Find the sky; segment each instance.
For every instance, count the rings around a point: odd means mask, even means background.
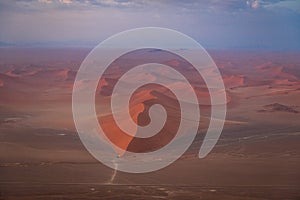
[[[29,46],[94,46],[112,35],[122,31],[134,28],[152,26],[170,28],[186,34],[198,41],[204,48],[217,49],[260,49],[283,50],[300,50],[300,0],[185,0],[70,0],[0,0],[0,45]]]

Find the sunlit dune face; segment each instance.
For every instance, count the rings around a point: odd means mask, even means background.
[[[175,136],[178,131],[179,126],[180,122],[180,105],[175,95],[172,91],[165,87],[161,85],[153,84],[149,84],[140,88],[135,92],[131,98],[130,105],[131,107],[135,105],[143,105],[143,110],[140,111],[137,117],[137,124],[140,126],[145,126],[152,122],[149,116],[149,111],[150,107],[156,104],[162,105],[165,109],[167,114],[167,118],[163,128],[159,132],[153,136],[146,138],[133,138],[129,145],[127,149],[128,151],[137,152],[148,152],[157,150],[163,147],[169,143]],[[130,114],[134,117],[135,112],[130,108]],[[148,95],[144,95],[142,91],[147,91]],[[142,93],[142,98],[138,98]]]
[[[161,148],[166,145],[174,138],[179,126],[180,122],[180,111],[180,107],[179,103],[176,99],[175,95],[168,89],[160,85],[153,84],[149,84],[142,87],[135,91],[130,100],[129,105],[129,112],[133,120],[136,124],[140,126],[144,126],[148,125],[151,121],[149,114],[149,108],[155,104],[159,104],[163,106],[166,110],[168,116],[165,124],[163,128],[155,135],[151,137],[147,138],[137,138],[127,134],[119,128],[114,119],[112,115],[102,116],[104,117],[99,117],[99,122],[108,139],[117,146],[122,149],[127,151],[134,152],[149,152],[157,150]],[[166,91],[169,93],[168,96],[165,96],[161,93]],[[170,95],[172,99],[169,97]]]

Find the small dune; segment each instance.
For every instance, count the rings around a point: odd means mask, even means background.
[[[64,80],[66,80],[70,77],[69,76],[70,69],[61,69],[63,70],[59,70],[54,74],[59,77],[60,77]]]
[[[275,80],[282,79],[286,79],[294,81],[297,80],[297,77],[292,74],[285,72],[285,67],[281,66],[275,66],[273,63],[269,62],[263,65],[260,65],[256,67],[256,71],[262,75],[265,75],[266,78],[271,78]]]
[[[300,83],[299,81],[291,81],[287,79],[283,79],[281,80],[274,80],[272,83],[272,85],[285,86],[290,86],[299,85]]]
[[[16,77],[20,78],[18,77],[30,76],[35,74],[39,72],[39,70],[34,70],[18,69],[12,69],[8,71],[5,74],[10,77]]]
[[[170,66],[175,66],[176,67],[180,66],[180,62],[176,59],[173,59],[166,62],[166,64]]]
[[[242,75],[228,75],[230,76],[225,76],[223,77],[224,83],[226,88],[233,88],[240,87],[245,85],[245,77]]]
[[[296,110],[291,106],[289,106],[277,103],[275,103],[271,104],[265,105],[263,110],[259,110],[259,112],[273,112],[277,111],[284,112],[294,113],[298,113],[300,112]]]

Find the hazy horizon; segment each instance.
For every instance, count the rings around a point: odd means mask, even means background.
[[[278,50],[300,50],[299,36],[300,32],[300,2],[295,0],[232,0],[224,2],[219,0],[211,1],[204,0],[198,1],[192,0],[184,2],[178,1],[164,1],[110,0],[90,0],[86,1],[72,0],[43,0],[35,1],[27,0],[9,1],[5,0],[0,2],[0,46],[37,47],[93,47],[110,36],[119,32],[134,28],[154,26],[174,29],[182,32],[194,38],[205,48],[212,49],[255,49]]]

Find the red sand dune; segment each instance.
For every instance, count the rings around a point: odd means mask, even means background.
[[[277,66],[270,62],[266,63],[265,64],[256,66],[256,71],[260,74],[266,75],[265,76],[266,78],[271,79],[284,79],[293,80],[297,80],[297,77],[289,73],[284,72],[284,69],[286,69],[282,66]]]
[[[38,68],[34,67],[25,67],[10,69],[4,74],[0,74],[0,87],[6,86],[0,90],[7,92],[1,94],[7,94],[11,96],[6,99],[22,99],[14,96],[14,92],[11,88],[18,90],[24,90],[37,98],[41,95],[45,95],[43,98],[52,100],[60,97],[54,95],[61,95],[62,91],[71,93],[74,79],[77,71],[70,68],[66,65],[60,68],[55,68],[47,66]],[[291,65],[288,72],[285,67],[268,62],[262,65],[252,66],[252,68],[244,67],[239,68],[231,62],[225,62],[221,70],[226,88],[246,87],[250,85],[298,85],[299,81],[296,76],[291,73],[296,70]],[[166,126],[165,132],[173,132],[176,127],[173,126],[176,120],[174,117],[178,109],[176,98],[164,88],[158,91],[145,88],[146,89],[135,93],[135,97],[130,103],[130,113],[134,121],[144,125],[148,121],[147,114],[148,108],[154,101],[159,100],[165,103],[171,114],[171,123]],[[177,88],[181,94],[188,96],[195,92],[198,98],[200,105],[210,105],[210,95],[220,95],[216,93],[209,94],[204,83],[187,64],[177,59],[169,59],[161,63],[163,63],[182,69],[191,82],[194,84],[194,91],[189,89],[188,84],[174,81],[171,85]],[[118,126],[114,123],[112,115],[108,115],[101,117],[101,123],[110,135],[110,139],[123,149],[128,149],[130,145],[133,151],[142,151],[144,150],[134,145],[133,137],[129,136],[122,136]],[[112,66],[112,70],[108,73],[99,82],[98,90],[101,96],[107,97],[106,100],[110,98],[110,92],[118,77],[125,70],[117,63]],[[155,75],[161,76],[158,78],[163,78],[168,75],[166,71],[158,71],[153,74],[149,74],[154,81],[156,79]],[[146,145],[147,149],[157,148],[168,141],[168,138],[162,141],[156,141],[153,146]],[[231,93],[227,92],[227,104],[231,101]],[[134,78],[143,79],[143,75],[139,74]],[[213,74],[210,69],[206,71],[208,75]],[[127,59],[125,64],[130,65],[130,60]],[[64,88],[68,87],[65,91],[59,89]],[[245,63],[240,63],[241,66]]]
[[[26,70],[10,69],[12,70],[7,71],[5,74],[11,77],[17,77],[30,76],[36,74],[39,70],[28,71]]]
[[[291,81],[287,79],[283,79],[281,80],[274,80],[272,83],[272,85],[276,85],[280,86],[278,85],[285,86],[289,86],[300,85],[300,81]]]
[[[62,78],[63,80],[67,80],[69,77],[69,75],[70,69],[62,69],[64,70],[60,70],[56,71],[55,75]]]
[[[173,60],[170,60],[164,63],[167,65],[172,66],[178,67],[179,66],[180,66],[181,63],[176,59],[171,59]]]
[[[42,78],[53,79],[57,81],[63,81],[74,80],[76,74],[77,73],[72,70],[66,68],[64,69],[50,69],[39,71],[33,75],[38,78]]]
[[[150,121],[148,114],[150,107],[154,104],[159,103],[167,110],[168,116],[166,123],[162,130],[156,135],[152,137],[145,139],[135,138],[129,135],[127,135],[118,127],[111,114],[104,116],[99,116],[99,122],[104,131],[111,142],[118,146],[121,150],[116,150],[119,155],[123,154],[124,150],[135,152],[145,152],[152,151],[159,148],[163,146],[171,140],[173,136],[173,133],[176,133],[177,124],[176,121],[180,120],[178,113],[179,103],[176,99],[173,93],[168,89],[159,85],[153,84],[148,84],[139,89],[135,91],[131,98],[129,107],[129,111],[132,118],[137,124],[142,125],[147,125]],[[101,102],[101,95],[97,96],[99,97]],[[98,102],[97,97],[96,98],[96,102]],[[118,98],[115,95],[114,98]]]
[[[28,78],[29,81],[36,80],[43,80],[45,83],[47,80],[64,81],[73,81],[75,78],[77,71],[66,68],[62,69],[50,69],[48,68],[35,70],[37,69],[29,69],[25,68],[19,69],[11,69],[4,73],[1,74],[13,78],[17,78],[21,79],[24,78]]]
[[[4,83],[7,88],[14,88],[15,90],[19,89],[19,86],[20,88],[22,84],[24,86],[22,87],[27,87],[27,83],[25,81],[25,83],[21,81],[20,80],[20,79],[16,77],[12,77],[8,75],[5,73],[0,73],[0,79],[4,86]]]
[[[101,78],[99,81],[98,86],[100,88],[100,92],[101,92],[105,89],[103,89],[104,87],[109,85],[109,84],[105,78]]]
[[[264,106],[265,110],[259,110],[259,112],[273,112],[277,111],[284,112],[295,113],[299,113],[299,111],[295,110],[293,106],[289,106],[278,103],[272,103],[274,104],[269,104]]]
[[[296,78],[294,75],[287,73],[283,72],[284,67],[281,66],[274,69],[270,70],[267,71],[271,73],[271,76],[275,77],[287,79],[292,80],[297,80],[297,76]]]
[[[256,69],[261,69],[259,70],[269,68],[271,68],[269,67],[273,65],[274,64],[270,61],[268,62],[266,62],[255,66]]]
[[[242,75],[225,75],[224,77],[223,75],[223,80],[226,88],[233,88],[240,87],[245,85],[245,77]]]

